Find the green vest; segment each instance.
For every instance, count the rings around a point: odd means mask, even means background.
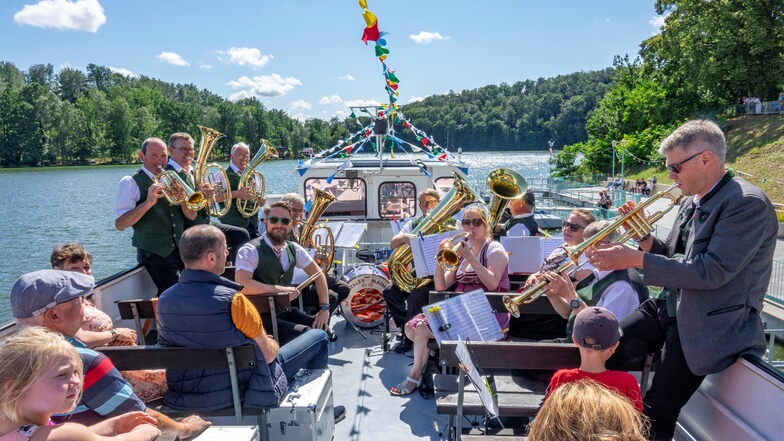
[[[161,197],[156,203],[141,219],[132,226],[133,230],[132,243],[134,247],[153,253],[162,257],[168,256],[178,245],[183,232],[184,216],[180,207],[170,205],[166,198]],[[146,200],[148,190],[154,181],[141,169],[132,176],[139,189],[139,199],[136,204],[138,206]]]
[[[288,241],[285,250],[288,254],[290,264],[288,269],[284,272],[281,264],[273,249],[265,242],[263,237],[259,237],[250,242],[256,248],[258,255],[258,263],[256,268],[253,273],[253,279],[259,282],[270,285],[290,285],[293,277],[294,270],[296,263],[296,254],[294,246],[292,242]]]
[[[622,279],[618,277],[618,272],[614,271],[593,284],[588,284],[593,280],[594,276],[592,275],[582,280],[576,287],[576,291],[579,297],[585,302],[587,306],[596,306],[607,288],[615,282]],[[571,312],[567,324],[567,338],[571,339],[576,316],[575,312]]]
[[[234,198],[227,214],[219,219],[221,222],[227,224],[248,229],[249,226],[258,227],[259,219],[257,215],[252,216],[249,218],[244,217],[239,211],[237,207],[239,200]],[[228,166],[226,169],[226,173],[228,178],[231,190],[234,191],[239,188],[240,175],[236,173],[232,167]]]
[[[456,218],[450,218],[444,223],[444,227],[451,227],[445,229],[449,230],[453,230],[457,228],[456,222]],[[412,222],[411,227],[412,225],[411,231],[415,230],[426,216],[420,216],[420,217],[413,219]]]
[[[210,218],[206,208],[196,211],[196,216],[194,221],[184,217],[184,229],[187,229],[194,225],[209,224]],[[186,182],[190,187],[192,189],[196,190],[196,187],[194,183],[194,179],[193,174],[187,173],[182,167],[178,173],[170,164],[167,164],[166,170],[171,170],[176,172],[182,180]]]

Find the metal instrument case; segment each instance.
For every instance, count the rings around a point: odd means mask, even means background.
[[[302,369],[290,384],[287,392],[278,408],[271,409],[268,419],[268,432],[271,440],[290,441],[331,441],[334,433],[334,412],[332,378],[332,372],[328,369],[307,370]]]

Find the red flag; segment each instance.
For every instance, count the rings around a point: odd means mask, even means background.
[[[377,41],[380,37],[380,33],[378,27],[378,22],[374,26],[370,27],[366,27],[363,33],[362,40],[366,45],[368,41]]]
[[[440,156],[437,158],[442,161],[447,159],[447,154],[444,154]]]

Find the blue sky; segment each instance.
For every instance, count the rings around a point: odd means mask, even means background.
[[[172,82],[191,83],[226,97],[257,96],[269,107],[281,109],[298,118],[344,116],[347,105],[386,100],[380,64],[374,55],[372,44],[366,46],[359,40],[365,26],[357,0],[228,0],[220,1],[188,0],[1,0],[0,5],[0,60],[10,61],[23,70],[35,63],[51,63],[58,69],[68,65],[83,70],[89,62]],[[520,1],[484,0],[402,0],[388,1],[368,0],[368,9],[378,17],[381,31],[387,32],[388,64],[400,79],[400,103],[405,104],[426,96],[496,84],[609,67],[615,54],[637,54],[639,43],[658,30],[653,1],[591,0]]]

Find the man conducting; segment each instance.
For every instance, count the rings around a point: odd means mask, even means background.
[[[160,138],[150,137],[143,142],[139,156],[143,166],[135,174],[122,178],[118,186],[115,207],[115,228],[121,231],[133,227],[132,245],[137,248],[137,261],[145,267],[160,293],[177,282],[179,271],[182,267],[178,246],[184,227],[184,219],[194,220],[197,214],[188,208],[184,202],[178,206],[171,206],[164,196],[162,185],[154,180],[155,176],[163,170],[167,162],[166,144]]]
[[[665,287],[662,297],[644,302],[622,322],[623,336],[620,346],[608,364],[610,368],[664,347],[662,360],[644,400],[646,413],[651,419],[651,439],[671,440],[679,413],[706,375],[724,370],[745,353],[761,355],[766,350],[760,313],[772,270],[772,259],[776,242],[777,224],[773,206],[762,190],[724,169],[726,149],[724,134],[715,123],[703,120],[686,122],[661,143],[660,152],[665,158],[670,177],[686,197],[681,203],[675,223],[667,239],[663,241],[648,235],[638,238],[639,249],[618,245],[602,245],[591,255],[591,262],[598,270],[618,270],[632,267],[642,269],[645,284]],[[618,209],[623,215],[634,206],[630,203]]]

